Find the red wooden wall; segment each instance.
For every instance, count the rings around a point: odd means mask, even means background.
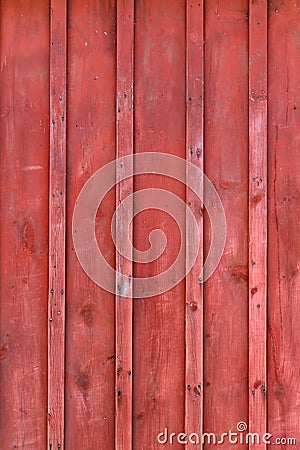
[[[80,0],[1,0],[0,178],[0,249],[0,449],[79,449],[159,449],[157,434],[167,428],[170,434],[236,431],[237,422],[245,422],[253,433],[271,433],[274,438],[293,437],[300,441],[300,339],[298,328],[300,322],[298,238],[299,229],[300,31],[300,1],[268,0]],[[179,251],[179,233],[174,219],[162,212],[144,211],[136,217],[129,236],[139,250],[147,250],[150,231],[157,227],[167,233],[168,245],[161,257],[149,264],[134,263],[116,253],[110,230],[113,212],[129,193],[151,187],[169,190],[185,201],[195,215],[199,228],[201,248],[192,272],[169,291],[148,299],[134,299],[134,284],[126,298],[104,291],[88,278],[77,260],[72,237],[72,217],[76,199],[83,185],[96,170],[118,157],[145,152],[162,152],[178,156],[203,169],[216,188],[224,206],[227,223],[226,246],[218,268],[208,281],[199,286],[198,277],[210,243],[209,217],[185,185],[162,175],[139,176],[123,181],[107,194],[98,211],[95,228],[98,244],[108,262],[130,277],[149,277],[168,269]],[[121,214],[117,219],[117,241],[125,239]],[[193,244],[187,223],[185,238],[187,256]],[[251,449],[266,448],[266,444],[250,444]],[[183,448],[176,440],[166,448]],[[228,448],[229,443],[202,447]],[[233,447],[243,450],[248,445],[239,443]]]

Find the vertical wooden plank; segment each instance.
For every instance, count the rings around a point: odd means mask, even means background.
[[[66,35],[67,23],[66,18],[67,10],[66,1],[52,0],[50,14],[50,157],[49,180],[49,285],[48,318],[49,322],[48,329],[48,449],[64,449],[64,384],[65,362],[65,252],[66,226],[66,102],[66,68],[67,48]]]
[[[248,422],[248,242],[248,57],[248,0],[227,0],[223,2],[216,0],[206,0],[205,5],[205,152],[204,158],[205,173],[213,183],[217,190],[223,203],[226,216],[227,228],[226,244],[223,255],[217,269],[204,286],[204,431],[209,432],[221,433],[237,429],[237,423],[241,421]],[[210,241],[209,218],[204,214],[204,252],[206,256]],[[223,443],[212,447],[221,449],[229,446]],[[244,444],[237,446],[241,449],[248,447]]]
[[[95,171],[115,159],[116,83],[115,79],[116,65],[116,1],[68,0],[68,51],[67,160],[67,230],[71,231],[74,206],[78,195],[84,184]],[[67,236],[66,286],[68,297],[66,308],[66,357],[65,402],[65,446],[69,449],[97,449],[102,446],[109,450],[114,450],[115,398],[114,399],[115,373],[115,296],[99,288],[85,273],[80,265],[74,250],[72,235],[68,231]],[[95,231],[99,248],[110,265],[115,268],[115,251],[111,235],[111,220],[115,207],[115,192],[113,188],[101,203],[95,222]]]
[[[266,351],[267,279],[267,0],[249,2],[249,423],[250,431],[263,435],[266,431],[267,380],[266,365]],[[250,449],[265,448],[265,444],[250,443]]]
[[[116,358],[115,391],[115,448],[119,450],[128,450],[132,448],[132,316],[133,312],[132,295],[132,260],[125,259],[117,250],[116,255],[116,271],[128,277],[128,286],[122,286],[117,274],[116,285]],[[117,91],[116,150],[119,161],[116,167],[116,180],[119,181],[122,175],[122,158],[129,155],[133,154],[133,76],[134,26],[134,0],[122,0],[117,2]],[[129,223],[133,213],[133,204],[126,208],[122,208],[122,202],[133,192],[133,178],[128,178],[118,183],[116,187],[116,206],[121,205],[116,215],[116,247],[123,251],[123,243],[126,239],[128,231],[124,224]],[[129,241],[132,242],[132,228],[129,232]],[[123,296],[126,288],[126,297]]]
[[[187,435],[196,431],[201,434],[203,430],[203,285],[199,283],[199,276],[203,267],[203,206],[195,194],[187,187],[186,192],[186,202],[197,220],[200,240],[199,254],[193,268],[186,278],[186,362],[185,375],[186,379],[185,394],[185,428]],[[203,19],[204,1],[186,0],[186,7],[186,160],[193,164],[203,172],[203,105],[204,85],[203,48],[204,40]],[[189,221],[187,215],[186,228],[186,257],[188,262],[191,249],[194,244]],[[187,165],[186,178],[186,183],[189,187],[189,169]],[[191,448],[194,446],[189,442],[186,448]]]
[[[49,6],[47,1],[2,1],[0,6],[1,50],[0,76],[1,80],[0,103],[0,235],[0,372],[0,449],[25,448],[45,448],[47,436],[47,396],[46,392],[47,376],[47,311],[48,257],[48,202],[49,112]]]
[[[268,171],[268,302],[268,432],[279,438],[295,438],[297,442],[292,446],[282,444],[275,446],[282,450],[287,447],[298,448],[300,440],[299,418],[300,412],[300,380],[299,376],[300,358],[300,342],[299,327],[300,319],[299,250],[300,171],[299,154],[300,102],[300,68],[299,47],[300,25],[300,2],[283,2],[273,0],[269,1],[268,43],[269,56],[268,61]]]
[[[135,153],[153,152],[153,160],[160,151],[185,158],[185,114],[186,110],[185,81],[185,16],[186,4],[185,0],[136,0],[135,54]],[[151,298],[137,299],[134,304],[134,378],[133,382],[134,402],[133,408],[134,432],[133,443],[135,448],[155,449],[161,447],[157,440],[157,435],[167,427],[169,433],[184,431],[185,367],[185,280],[169,291]],[[134,221],[134,245],[141,250],[149,249],[149,233],[154,229],[161,229],[167,237],[166,249],[159,259],[147,264],[134,263],[134,277],[151,277],[166,271],[175,260],[179,253],[181,238],[177,224],[168,214],[162,211],[149,209],[137,215]],[[134,178],[135,191],[153,187],[172,192],[184,201],[185,197],[185,186],[169,177],[158,175],[148,174]],[[171,448],[178,449],[183,446],[175,440]],[[183,229],[183,245],[185,245],[185,238]],[[185,178],[184,165],[182,177]]]

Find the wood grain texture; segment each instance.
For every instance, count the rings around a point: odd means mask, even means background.
[[[0,45],[0,280],[0,449],[152,450],[161,448],[156,436],[167,427],[169,440],[172,432],[174,443],[165,446],[180,450],[177,433],[236,431],[237,422],[244,421],[253,433],[272,433],[272,439],[295,438],[300,443],[299,268],[298,252],[300,181],[299,177],[300,77],[300,1],[270,0],[84,0],[1,0],[0,9],[1,40]],[[151,151],[154,163],[159,151],[182,157],[206,172],[223,201],[227,222],[227,240],[224,254],[214,275],[202,286],[197,281],[211,242],[211,227],[203,205],[185,185],[167,176],[149,174],[122,181],[108,193],[99,207],[94,224],[98,245],[108,264],[129,277],[126,287],[116,278],[117,293],[127,289],[127,297],[101,290],[85,273],[76,257],[72,236],[72,217],[76,199],[85,182],[100,168],[119,157]],[[200,232],[200,254],[188,277],[170,290],[152,298],[134,299],[133,277],[152,277],[169,268],[178,255],[182,239],[188,260],[192,252],[193,237],[187,217],[182,235],[170,214],[152,208],[137,215],[128,234],[124,224],[139,207],[138,200],[126,210],[121,204],[131,193],[151,187],[172,191],[194,212]],[[139,251],[149,250],[149,234],[158,227],[167,237],[167,247],[158,259],[147,264],[133,263],[116,252],[110,222],[118,205],[116,243],[124,252],[125,233]],[[201,448],[228,448],[228,442],[218,445],[197,445]],[[122,162],[116,166],[116,182],[122,177]],[[191,173],[183,167],[182,177],[189,183]],[[246,449],[246,444],[235,444],[236,450]],[[288,446],[283,442],[275,446],[282,450]],[[267,447],[250,444],[251,450]]]
[[[0,244],[0,394],[0,449],[16,448],[32,450],[45,447],[47,436],[47,316],[48,256],[48,201],[49,137],[49,11],[47,3],[35,0],[31,2],[9,1],[1,2],[0,18],[1,22],[0,109],[0,231],[1,235]]]
[[[248,2],[243,0],[220,2],[216,0],[207,0],[205,4],[205,151],[204,159],[205,172],[216,188],[224,205],[227,223],[227,238],[224,253],[217,270],[204,285],[204,431],[222,434],[230,429],[235,430],[239,421],[248,422],[248,232],[248,72]],[[210,232],[209,219],[204,215],[204,249],[206,257],[210,241]],[[224,443],[210,448],[224,448]],[[240,450],[246,445],[237,445]]]
[[[114,295],[104,291],[88,278],[79,263],[74,250],[71,232],[73,210],[77,196],[84,184],[95,171],[115,159],[116,85],[115,79],[116,61],[116,2],[110,0],[98,2],[91,1],[70,0],[68,4],[68,99],[67,206],[67,289],[68,297],[66,315],[66,348],[65,437],[67,449],[114,449],[114,401],[115,345],[115,302]],[[115,268],[115,253],[113,241],[110,236],[112,215],[115,209],[115,191],[111,190],[100,205],[95,222],[95,231],[98,244],[105,258],[111,266]]]
[[[48,331],[48,442],[47,449],[64,448],[64,389],[65,367],[65,261],[66,219],[66,108],[67,82],[66,78],[67,50],[67,20],[66,1],[52,0],[50,12],[50,156],[49,179],[49,266]]]
[[[199,252],[193,268],[186,278],[186,320],[185,331],[186,335],[185,392],[185,429],[188,434],[195,432],[202,433],[203,429],[203,285],[198,283],[203,266],[203,204],[191,190],[186,188],[186,199],[187,207],[191,209],[197,221],[200,240]],[[203,122],[204,104],[204,68],[203,64],[204,56],[204,23],[203,19],[204,7],[204,1],[186,1],[186,160],[196,166],[203,172],[203,136],[204,126]],[[186,215],[186,259],[189,260],[194,240],[188,217]],[[187,165],[186,176],[186,185],[190,185],[189,179],[191,175]],[[190,442],[186,448],[194,447]]]
[[[133,343],[132,339],[133,291],[132,279],[133,269],[132,257],[128,259],[121,255],[125,252],[130,255],[130,248],[123,248],[128,235],[130,246],[133,241],[132,226],[129,231],[124,224],[129,223],[133,217],[133,201],[126,207],[122,206],[122,202],[133,193],[133,177],[121,181],[123,169],[123,158],[133,154],[133,110],[134,38],[134,0],[122,0],[117,3],[117,67],[116,142],[116,155],[118,159],[116,167],[116,179],[118,183],[116,187],[116,207],[120,206],[116,214],[116,247],[121,251],[116,253],[116,268],[117,272],[127,277],[127,282],[122,285],[117,274],[116,281],[116,362],[115,385],[115,448],[119,450],[130,450],[132,446],[132,359]],[[133,169],[133,158],[130,165]]]
[[[157,152],[165,152],[185,158],[185,110],[186,106],[185,85],[185,1],[161,0],[142,0],[136,2],[135,55],[135,152],[152,151],[154,160]],[[182,432],[184,428],[185,368],[185,282],[183,281],[168,292],[148,299],[137,299],[134,304],[133,351],[134,355],[133,406],[133,442],[134,448],[156,449],[162,447],[157,441],[157,434],[167,427],[170,432]],[[153,276],[168,269],[178,255],[180,244],[180,234],[176,222],[166,213],[156,210],[149,210],[139,214],[134,221],[134,244],[141,251],[149,248],[148,236],[152,229],[158,228],[165,232],[168,240],[167,247],[160,258],[150,264],[134,264],[134,277]],[[185,201],[185,189],[184,185],[168,177],[152,175],[135,177],[135,191],[151,187],[159,188],[172,192]],[[178,450],[182,445],[175,442],[171,447]],[[186,174],[183,167],[183,179]]]
[[[259,433],[261,437],[266,431],[267,397],[267,376],[266,357],[267,347],[266,343],[267,333],[266,327],[267,307],[267,176],[267,0],[258,2],[249,1],[249,428],[251,432]],[[266,443],[250,443],[250,448],[257,449],[266,448]]]
[[[300,119],[300,96],[299,92],[300,74],[299,44],[300,28],[300,2],[287,2],[269,1],[269,28],[268,95],[269,99],[268,114],[268,194],[269,203],[268,214],[268,368],[268,431],[275,437],[293,437],[297,439],[297,444],[294,448],[298,447],[300,440],[299,418],[300,410],[300,381],[299,377],[300,357],[299,350],[300,346],[299,325],[300,320],[299,275],[299,217],[300,195],[299,135]],[[277,446],[281,450],[288,447],[282,444]]]

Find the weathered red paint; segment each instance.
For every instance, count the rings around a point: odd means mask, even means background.
[[[0,245],[1,252],[0,265],[1,282],[0,291],[0,449],[21,448],[46,448],[47,432],[47,308],[48,286],[48,197],[49,143],[49,11],[47,3],[36,1],[17,1],[1,2],[1,54],[0,75],[1,83],[0,106],[0,184],[0,230],[1,234]]]
[[[204,431],[221,434],[229,429],[236,430],[236,426],[239,421],[248,422],[248,282],[247,277],[248,255],[248,23],[248,2],[244,0],[231,0],[224,2],[210,0],[205,2],[205,103],[204,122],[205,126],[204,165],[205,172],[214,184],[222,200],[226,212],[227,228],[227,238],[224,253],[216,272],[204,285]],[[204,244],[205,256],[210,242],[209,220],[205,214],[204,227],[205,237]],[[221,449],[228,446],[223,444],[210,447]],[[246,445],[236,445],[240,449],[245,449]]]
[[[299,288],[299,200],[300,178],[299,150],[300,98],[299,88],[300,78],[299,41],[300,31],[300,2],[287,2],[269,1],[269,20],[268,96],[268,257],[268,430],[275,436],[295,437],[299,446],[300,438],[299,416],[300,412],[300,381],[299,377],[300,355],[299,351],[300,345],[299,327],[300,317]],[[282,445],[277,447],[281,450],[286,446]]]
[[[67,67],[67,7],[65,1],[57,0],[52,0],[50,8],[50,137],[49,158],[50,162],[49,171],[49,251],[48,316],[48,438],[47,447],[52,448],[64,448],[64,395],[65,387],[64,383],[65,361],[65,307],[66,289],[65,268],[66,248],[65,244],[66,238],[66,127],[67,77],[66,73]]]
[[[82,187],[89,177],[98,169],[115,158],[116,120],[116,83],[115,79],[116,61],[116,3],[111,1],[100,2],[76,0],[68,3],[68,47],[67,168],[67,258],[66,347],[65,444],[66,448],[99,449],[105,442],[105,449],[110,450],[114,448],[115,334],[115,317],[114,296],[98,288],[84,273],[75,254],[71,233],[73,208],[77,197]],[[98,243],[109,263],[115,266],[115,255],[113,243],[110,238],[110,222],[115,206],[115,192],[111,191],[106,198],[97,216],[95,228]]]
[[[0,301],[0,449],[159,449],[156,435],[167,427],[169,433],[235,431],[239,420],[248,424],[253,432],[270,432],[275,437],[300,437],[299,420],[299,264],[297,256],[299,224],[299,89],[300,1],[255,0],[102,0],[37,1],[14,0],[1,2],[0,183],[1,278]],[[152,186],[173,191],[188,204],[196,215],[200,232],[201,251],[190,275],[170,291],[149,299],[133,300],[134,285],[129,288],[127,299],[103,291],[86,276],[75,255],[71,233],[73,208],[82,186],[95,171],[117,157],[146,152],[165,152],[185,158],[205,171],[219,192],[227,217],[227,246],[215,274],[201,287],[198,278],[211,241],[209,219],[192,193],[180,183],[168,177],[152,175],[127,179],[109,193],[98,211],[95,227],[98,244],[109,263],[129,276],[151,276],[167,268],[179,252],[179,230],[169,215],[151,210],[138,214],[129,233],[137,249],[147,249],[149,232],[155,227],[164,230],[170,244],[158,260],[148,264],[132,263],[115,252],[109,225],[117,204],[132,192]],[[121,208],[116,220],[118,243],[122,242],[125,233]],[[187,257],[192,244],[187,220],[185,234]],[[183,448],[175,439],[171,449]],[[228,444],[201,447],[228,448]],[[116,180],[121,173],[121,166],[117,166]],[[245,443],[234,446],[244,450]]]
[[[249,13],[249,246],[248,269],[249,275],[248,288],[249,312],[249,429],[262,435],[267,432],[266,416],[267,412],[267,370],[266,366],[267,350],[266,340],[267,336],[266,328],[267,324],[267,193],[268,178],[267,169],[267,0],[259,2],[251,2]],[[266,444],[250,443],[249,447],[255,449],[266,449]]]
[[[193,268],[186,278],[186,287],[185,300],[186,306],[185,343],[186,358],[185,365],[185,429],[188,434],[197,429],[199,433],[203,432],[203,298],[203,286],[199,279],[203,265],[203,204],[191,190],[186,188],[186,202],[197,219],[200,241],[200,250]],[[204,110],[204,85],[203,81],[204,59],[204,1],[186,1],[186,160],[197,166],[202,172],[204,168],[203,160],[204,156],[204,126],[203,122]],[[191,249],[194,244],[190,224],[187,217],[186,224],[186,258],[189,258]],[[187,167],[186,176],[188,186],[190,174]],[[188,449],[194,447],[190,442],[187,446]]]
[[[186,106],[185,83],[185,1],[172,1],[146,0],[136,3],[135,54],[135,152],[149,151],[170,153],[185,158],[185,112]],[[158,446],[156,436],[165,426],[170,430],[184,430],[185,372],[185,283],[182,282],[172,290],[154,298],[136,300],[134,304],[134,340],[133,415],[133,443],[136,448],[147,446],[154,448]],[[179,250],[180,237],[178,229],[173,219],[159,211],[150,210],[138,215],[135,221],[134,241],[138,249],[148,249],[148,232],[157,227],[164,231],[170,243],[159,260],[147,265],[135,264],[135,277],[151,276],[164,270],[174,261]],[[171,191],[185,199],[185,187],[175,180],[156,175],[135,177],[135,191],[153,186]],[[179,448],[179,444],[174,443],[174,449]]]
[[[132,411],[133,345],[133,332],[132,327],[133,317],[133,284],[132,279],[133,273],[132,250],[124,248],[128,231],[125,225],[132,218],[133,210],[133,201],[131,201],[130,208],[120,208],[116,216],[116,247],[132,255],[130,261],[116,251],[116,271],[127,276],[127,286],[122,286],[117,274],[116,281],[117,290],[115,307],[116,311],[115,325],[116,329],[116,337],[115,400],[115,449],[132,450]],[[134,0],[122,0],[117,3],[117,56],[116,125],[116,155],[119,160],[116,167],[116,178],[118,182],[122,176],[123,157],[133,155],[133,113],[134,53]],[[129,177],[116,185],[116,208],[133,192],[133,177]],[[133,238],[133,227],[131,226],[129,232],[129,238],[131,243]],[[126,290],[126,298],[118,295],[119,290]],[[130,165],[133,169],[133,159]]]

